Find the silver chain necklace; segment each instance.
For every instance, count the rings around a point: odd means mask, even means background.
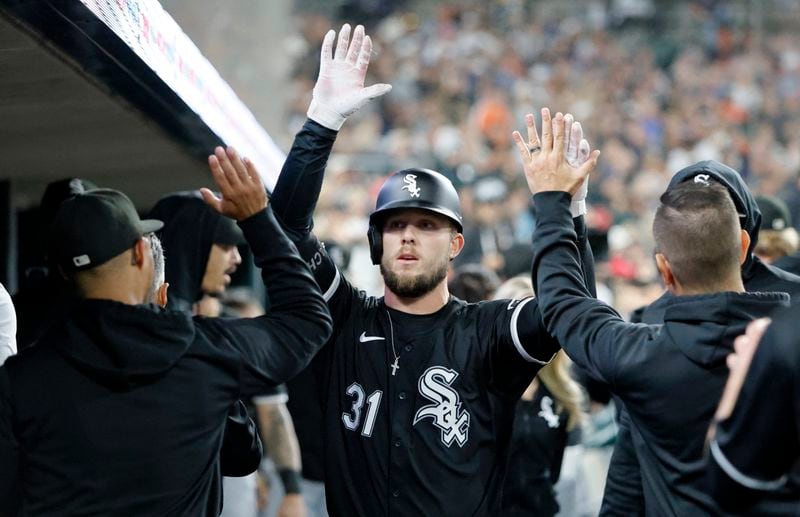
[[[393,326],[392,319],[388,310],[386,310],[387,315],[390,326],[390,335],[392,352],[394,357],[394,361],[389,365],[392,369],[391,375],[395,376],[397,371],[399,368],[399,356],[396,352],[394,338]]]

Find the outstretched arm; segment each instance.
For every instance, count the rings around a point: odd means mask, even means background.
[[[589,179],[587,175],[572,197],[570,203],[570,209],[577,238],[585,284],[592,295],[596,297],[596,292],[593,255],[588,240],[588,229],[585,222],[586,206],[585,200],[587,195]],[[591,155],[591,147],[588,141],[584,136],[581,123],[574,120],[573,116],[569,113],[563,116],[564,152],[564,158],[570,166],[577,169],[586,163]],[[522,155],[523,159],[527,156],[531,157],[542,149],[542,142],[538,134],[533,114],[526,114],[525,119],[527,134],[527,143],[523,144],[527,149],[527,155]],[[550,120],[550,130],[552,134],[555,121]],[[521,143],[522,139],[520,134],[517,144]]]
[[[322,43],[319,75],[313,91],[313,99],[308,111],[308,120],[296,137],[282,169],[271,198],[271,203],[276,214],[296,243],[310,233],[313,227],[313,213],[321,191],[324,170],[338,131],[346,119],[371,100],[388,92],[392,87],[387,84],[377,84],[365,88],[364,83],[372,52],[372,43],[361,24],[357,26],[350,42],[350,26],[346,23],[340,31],[335,51],[332,46],[337,34],[332,29],[327,33]]]
[[[215,155],[208,158],[213,177],[222,194],[220,198],[207,189],[200,190],[206,202],[223,215],[236,219],[254,255],[256,264],[261,268],[263,281],[270,295],[271,311],[264,316],[229,320],[217,319],[204,320],[210,331],[220,333],[227,344],[237,350],[242,356],[245,374],[241,389],[244,394],[250,394],[266,385],[283,382],[303,368],[328,339],[331,333],[331,317],[317,285],[307,266],[299,256],[296,249],[281,229],[268,206],[265,189],[252,162],[240,159],[235,150],[216,148]]]
[[[599,152],[594,150],[587,161],[579,167],[574,167],[565,160],[564,116],[558,113],[552,123],[549,111],[545,107],[542,111],[542,133],[541,150],[535,149],[533,154],[517,131],[513,136],[521,155],[526,178],[538,209],[539,218],[534,237],[534,282],[545,325],[566,352],[578,365],[588,369],[593,377],[612,383],[616,367],[625,354],[637,354],[636,346],[621,346],[616,342],[621,333],[649,331],[644,327],[629,327],[614,310],[593,298],[586,285],[569,205],[573,197],[596,164]]]
[[[517,301],[510,301],[507,310],[501,312],[495,323],[501,334],[507,329],[509,336],[505,341],[507,346],[498,346],[492,361],[492,386],[517,397],[529,383],[532,375],[552,358],[559,348],[558,344],[547,331],[543,324],[538,302],[533,297]],[[579,187],[579,191],[572,199],[570,210],[572,214],[574,227],[577,234],[576,243],[580,251],[580,258],[585,282],[594,296],[593,257],[589,246],[584,218],[586,210],[584,200],[587,192],[588,176]],[[580,167],[589,159],[591,152],[589,142],[584,138],[581,123],[573,121],[572,115],[568,114],[564,117],[565,148],[565,159],[574,167]],[[530,154],[539,152],[542,146],[532,113],[525,116],[528,140],[524,150]],[[514,347],[508,345],[509,340]],[[510,322],[504,321],[510,317]]]

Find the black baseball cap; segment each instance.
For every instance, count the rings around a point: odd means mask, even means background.
[[[756,196],[756,202],[762,215],[762,219],[761,230],[781,231],[787,228],[791,227],[791,218],[789,210],[785,202],[778,198],[771,196]]]
[[[163,225],[161,221],[152,219],[141,220],[131,200],[120,191],[102,188],[90,190],[77,194],[63,202],[56,213],[50,228],[50,259],[67,271],[77,271],[91,269],[104,263],[132,247],[136,241],[144,235],[161,229]]]

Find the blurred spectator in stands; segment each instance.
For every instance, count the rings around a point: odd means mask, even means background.
[[[505,182],[501,177],[492,175],[480,178],[471,186],[473,218],[466,223],[464,231],[466,245],[456,260],[456,264],[464,264],[473,263],[480,264],[494,272],[500,272],[504,266],[503,254],[514,245],[515,232],[507,211],[508,189]]]
[[[757,196],[756,201],[762,215],[761,229],[758,235],[758,242],[753,252],[766,263],[787,271],[797,274],[800,267],[800,258],[794,256],[800,245],[797,231],[792,225],[791,217],[785,202],[778,198],[770,196]]]
[[[613,256],[612,276],[603,277],[621,307],[632,308],[654,300],[659,286],[652,260],[649,221],[672,172],[701,159],[718,159],[740,170],[754,192],[781,197],[789,204],[790,213],[800,213],[800,57],[797,25],[767,4],[755,6],[763,17],[784,23],[758,37],[736,27],[742,16],[730,3],[697,1],[661,3],[655,11],[652,2],[625,2],[637,8],[620,7],[621,3],[589,2],[583,12],[566,14],[563,2],[542,0],[535,3],[465,0],[456,4],[422,3],[415,8],[395,8],[379,22],[374,33],[375,52],[381,55],[370,72],[376,82],[392,82],[394,91],[351,119],[352,129],[339,137],[331,163],[357,164],[364,183],[413,161],[442,171],[459,186],[470,185],[487,176],[502,178],[508,191],[501,208],[521,242],[527,244],[534,220],[529,212],[529,196],[516,182],[516,162],[504,126],[544,101],[574,115],[592,130],[592,140],[605,156],[593,178],[590,213],[608,213],[606,232],[617,226],[624,228],[628,245]],[[296,91],[306,95],[317,68],[319,43],[329,22],[321,22],[318,15],[304,15],[301,20],[308,42],[309,59],[296,59]],[[370,209],[362,203],[358,212],[348,211],[349,227],[338,223],[344,219],[335,213],[339,233],[364,234],[357,226]],[[307,97],[292,103],[288,133],[294,134],[305,117]],[[464,220],[474,222],[481,203],[471,203],[464,188]],[[353,280],[374,292],[374,280],[360,268]],[[318,224],[325,226],[327,207],[318,206]],[[596,265],[600,274],[609,268],[600,257]],[[486,262],[502,263],[490,252]]]
[[[496,290],[500,285],[500,280],[497,274],[493,271],[479,264],[467,264],[456,269],[448,282],[448,288],[451,295],[470,303],[475,303],[481,301],[490,299]]]

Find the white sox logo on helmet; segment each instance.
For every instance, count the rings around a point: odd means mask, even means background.
[[[425,418],[433,419],[433,424],[441,430],[441,441],[449,448],[455,440],[461,448],[468,440],[470,414],[461,408],[460,398],[458,393],[450,387],[458,375],[456,371],[440,366],[435,366],[427,369],[420,378],[418,383],[419,393],[435,403],[421,407],[415,414],[413,426]]]
[[[417,185],[416,180],[417,176],[414,174],[406,174],[403,180],[405,184],[401,189],[409,192],[410,197],[420,197],[421,189]]]

